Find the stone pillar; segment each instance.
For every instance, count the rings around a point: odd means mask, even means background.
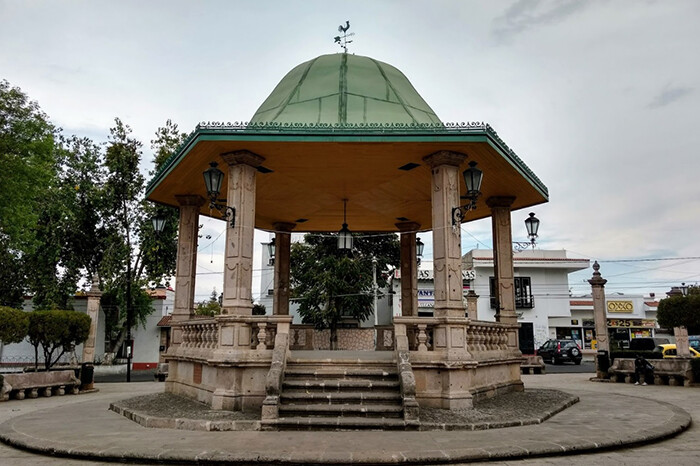
[[[514,275],[513,264],[511,222],[511,206],[515,199],[514,197],[490,197],[486,202],[491,209],[492,219],[493,253],[496,300],[497,300],[496,321],[508,324],[517,324],[517,317],[515,311]]]
[[[691,356],[689,346],[688,331],[687,327],[674,327],[674,336],[676,341],[677,351],[677,356],[683,358],[690,358]]]
[[[291,232],[297,224],[293,223],[285,223],[281,222],[273,224],[275,231],[275,249],[273,299],[273,315],[289,315],[290,262]]]
[[[196,273],[197,245],[199,214],[199,209],[206,201],[199,195],[175,195],[179,205],[179,218],[175,290],[174,305],[172,315],[172,323],[188,320],[194,313],[194,300]],[[175,347],[181,343],[182,337],[180,328],[172,326],[171,346]]]
[[[223,159],[229,165],[228,180],[227,205],[235,209],[236,215],[234,228],[227,221],[224,273],[222,314],[245,315],[252,315],[252,281],[254,238],[255,214],[256,179],[257,167],[264,161],[263,157],[247,151],[238,151],[221,155]]]
[[[477,304],[479,296],[474,291],[470,289],[466,296],[467,304],[467,315],[470,320],[478,320],[478,315]]]
[[[395,225],[400,230],[400,258],[401,262],[400,266],[401,280],[401,316],[418,316],[417,275],[416,232],[420,226],[417,222],[402,222]]]
[[[424,161],[430,164],[432,171],[431,193],[432,209],[434,283],[434,316],[439,317],[465,317],[465,311],[463,301],[462,263],[461,252],[461,230],[460,225],[452,226],[452,209],[460,205],[460,192],[459,167],[466,160],[467,156],[463,154],[449,151],[440,151],[425,157]]]
[[[99,314],[100,300],[102,293],[99,288],[99,281],[96,273],[93,277],[91,289],[86,293],[87,297],[87,315],[91,318],[91,322],[88,339],[83,343],[82,362],[85,363],[94,363],[95,357],[95,348]]]
[[[592,291],[594,314],[594,321],[596,334],[597,348],[598,351],[605,351],[609,355],[610,348],[609,343],[607,325],[605,295],[604,286],[608,280],[603,279],[599,271],[600,267],[596,260],[593,265],[594,272],[592,278],[588,281],[591,286]],[[596,357],[596,371],[597,377],[601,379],[608,378],[607,370],[601,370],[606,368],[600,368],[600,358]]]

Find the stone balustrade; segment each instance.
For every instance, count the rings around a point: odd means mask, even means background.
[[[213,318],[211,319],[195,319],[179,323],[182,330],[182,348],[203,349],[215,349],[218,345],[219,331],[218,322]]]
[[[510,348],[509,341],[513,340],[513,335],[517,331],[518,325],[504,324],[496,322],[474,321],[466,319],[443,317],[398,317],[394,318],[395,325],[405,326],[411,352],[424,353],[436,350],[436,329],[447,327],[453,332],[461,333],[460,327],[466,332],[466,346],[459,345],[472,354],[473,359],[488,359],[492,354],[505,352],[515,348]]]

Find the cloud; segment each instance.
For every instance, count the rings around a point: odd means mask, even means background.
[[[688,87],[670,87],[667,85],[660,93],[653,98],[648,107],[652,109],[661,108],[686,97],[692,93],[695,89]]]
[[[507,8],[501,16],[495,18],[493,21],[492,35],[502,42],[507,40],[536,26],[555,24],[567,18],[576,12],[586,7],[587,2],[576,0],[558,1],[554,2],[550,1],[543,2],[540,0],[519,0]]]

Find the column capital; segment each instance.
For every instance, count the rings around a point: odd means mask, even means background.
[[[505,196],[496,196],[492,197],[489,197],[486,201],[487,206],[491,208],[504,207],[509,207],[515,202],[515,197]]]
[[[596,260],[593,265],[594,272],[592,278],[588,281],[591,286],[595,286],[604,287],[608,280],[602,278],[600,271],[599,273],[600,266]]]
[[[198,207],[204,205],[206,201],[202,196],[196,195],[175,195],[176,200],[180,206],[196,206]]]
[[[433,168],[442,165],[447,165],[459,167],[467,159],[467,155],[459,152],[448,151],[442,150],[444,151],[439,151],[424,157],[423,156],[423,161],[429,164]]]
[[[221,154],[221,157],[227,164],[232,165],[242,164],[251,166],[255,168],[259,167],[265,160],[265,158],[259,155],[246,150],[240,150]]]
[[[399,230],[400,232],[404,233],[413,232],[417,232],[420,227],[420,224],[416,222],[412,222],[408,221],[410,222],[400,222],[395,224],[395,225]]]
[[[274,224],[273,222],[273,227],[276,232],[281,232],[285,233],[290,232],[296,227],[296,223],[286,222],[275,222]]]

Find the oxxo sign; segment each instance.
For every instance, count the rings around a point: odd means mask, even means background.
[[[611,313],[633,313],[634,309],[633,302],[629,301],[613,300],[615,301],[607,301],[607,311]]]

